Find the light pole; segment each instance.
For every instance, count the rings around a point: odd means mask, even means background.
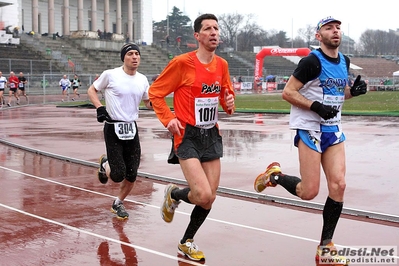
[[[169,9],[169,0],[167,0],[167,36],[169,36],[169,17],[168,13]]]
[[[291,48],[293,48],[293,17],[292,19],[292,24],[291,29],[292,27],[291,32]]]
[[[350,52],[350,45],[349,30],[349,23],[348,26],[348,32],[347,36],[348,40],[347,42],[348,48],[347,47],[348,53],[349,56]]]
[[[236,41],[235,39],[235,47],[236,45],[235,49],[237,53],[238,50],[238,41],[237,40],[238,36],[237,38],[238,34],[236,31],[236,37],[235,35],[236,39],[235,37]]]

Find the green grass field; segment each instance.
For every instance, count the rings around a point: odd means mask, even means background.
[[[359,96],[345,101],[343,108],[343,114],[362,115],[390,115],[399,116],[399,92],[393,91],[371,91],[364,95]],[[281,94],[245,94],[236,96],[236,105],[237,111],[253,111],[260,112],[258,111],[269,112],[289,112],[290,104],[282,99]]]
[[[384,116],[399,116],[399,91],[371,91],[366,94],[345,101],[343,109],[343,115],[361,115]],[[281,93],[274,93],[272,94],[237,94],[235,103],[236,105],[236,112],[276,113],[289,113],[290,108],[290,104],[282,99]],[[87,105],[87,102],[72,102],[60,104],[60,106],[66,106]],[[166,99],[168,106],[173,107],[173,97],[167,97]],[[145,107],[142,103],[140,107]]]
[[[366,94],[345,101],[343,109],[343,114],[354,115],[376,115],[395,116],[399,116],[399,92],[395,91],[371,91]],[[237,94],[235,103],[237,112],[258,112],[281,113],[289,113],[290,108],[290,104],[282,99],[281,93],[271,94]],[[173,98],[167,98],[167,102],[169,106],[172,106]]]

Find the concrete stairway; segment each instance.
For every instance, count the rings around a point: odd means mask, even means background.
[[[78,74],[89,74],[100,73],[107,69],[117,67],[122,65],[120,58],[120,52],[119,48],[116,51],[110,50],[87,49],[79,45],[79,39],[59,38],[53,39],[52,37],[44,36],[24,36],[21,40],[21,45],[27,50],[33,51],[45,59],[54,61],[61,72],[74,72]],[[160,73],[169,61],[167,53],[155,47],[149,46],[142,46],[140,47],[142,58],[139,70],[142,73],[146,75],[154,75]],[[72,61],[74,65],[74,69],[69,65],[68,60]],[[122,47],[123,43],[122,43],[117,47]]]
[[[41,74],[45,72],[47,73],[53,70],[57,72],[59,71],[56,67],[51,64],[53,63],[41,55],[43,54],[27,49],[21,45],[2,45],[0,48],[0,64],[3,75],[8,75],[10,71],[14,71],[17,75],[20,71],[26,74]]]

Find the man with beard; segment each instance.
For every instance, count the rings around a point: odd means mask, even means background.
[[[346,139],[341,127],[341,113],[344,100],[367,93],[367,86],[359,75],[351,85],[348,76],[350,59],[338,51],[342,36],[341,21],[328,16],[317,23],[315,38],[320,42],[320,48],[311,52],[308,56],[301,59],[296,69],[288,81],[283,91],[282,97],[291,104],[290,121],[290,129],[296,130],[296,135],[294,139],[294,145],[298,148],[301,178],[281,173],[280,163],[274,162],[267,167],[265,172],[259,175],[255,180],[254,187],[257,192],[262,192],[265,188],[280,185],[292,194],[304,200],[310,200],[317,196],[320,184],[321,166],[325,174],[329,193],[323,209],[323,224],[320,242],[316,254],[316,263],[326,256],[333,258],[337,265],[346,265],[346,258],[329,253],[324,255],[323,251],[336,249],[332,240],[334,232],[342,211],[344,198],[346,165],[344,140]]]

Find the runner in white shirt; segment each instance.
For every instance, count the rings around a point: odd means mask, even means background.
[[[3,76],[2,77],[2,73],[0,70],[0,107],[2,108],[5,103],[4,98],[4,91],[6,87],[7,82],[7,78]]]
[[[97,120],[101,123],[105,121],[104,128],[104,136],[107,154],[100,157],[100,165],[98,173],[99,181],[104,184],[108,182],[108,178],[115,182],[120,183],[120,190],[118,195],[111,206],[111,211],[116,213],[118,219],[126,219],[129,215],[124,208],[123,201],[129,194],[133,188],[137,175],[138,168],[140,163],[141,149],[136,121],[139,114],[139,105],[142,100],[147,108],[152,109],[148,94],[149,84],[148,79],[142,74],[137,71],[141,60],[141,56],[139,48],[136,44],[128,43],[123,46],[121,50],[121,58],[124,66],[104,71],[97,80],[95,80],[88,90],[88,94],[89,98],[97,110]],[[106,107],[103,106],[97,95],[102,89],[104,92]]]
[[[61,87],[62,91],[62,102],[66,101],[65,100],[65,96],[68,94],[68,90],[71,85],[71,83],[69,79],[68,79],[66,75],[63,75],[63,77],[59,82],[59,86]]]

